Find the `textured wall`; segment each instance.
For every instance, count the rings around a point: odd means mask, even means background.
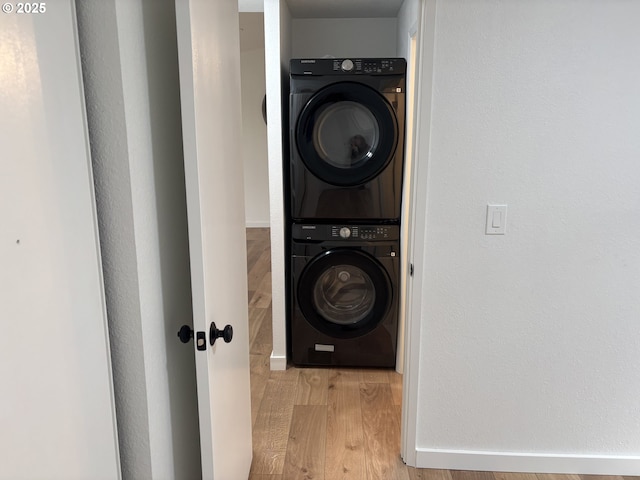
[[[116,14],[114,1],[77,2],[77,13],[96,196],[112,359],[118,430],[123,478],[151,478],[151,470],[148,419],[146,413],[147,400],[141,323],[133,212],[128,157],[127,129],[124,121],[124,106],[120,52],[118,47]]]
[[[117,1],[94,0],[78,2],[78,17],[98,208],[112,351],[123,478],[196,478],[200,475],[193,349],[180,344],[175,335],[181,324],[190,322],[191,316],[185,198],[183,174],[174,4],[169,1]]]
[[[419,273],[423,276],[418,438],[418,447],[436,450],[566,454],[637,455],[640,450],[640,341],[638,293],[640,289],[640,187],[638,119],[640,115],[640,57],[639,2],[612,1],[506,2],[489,0],[473,2],[449,1],[437,3],[430,151],[422,148],[419,162],[428,167],[425,258]],[[484,236],[486,203],[508,203],[507,232],[505,236]],[[425,95],[423,109],[432,100]]]

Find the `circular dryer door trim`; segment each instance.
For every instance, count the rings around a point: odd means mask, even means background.
[[[319,179],[336,186],[355,186],[363,184],[377,176],[390,163],[398,144],[398,125],[394,109],[384,97],[371,87],[355,82],[338,82],[330,85],[320,90],[310,99],[302,110],[297,122],[295,131],[298,150],[305,165]]]
[[[335,338],[354,338],[364,335],[377,327],[385,318],[390,307],[393,294],[392,286],[388,275],[381,264],[372,256],[359,250],[347,249],[332,249],[318,255],[305,267],[300,276],[297,287],[297,300],[305,319],[316,329]]]

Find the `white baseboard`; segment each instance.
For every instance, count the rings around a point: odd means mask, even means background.
[[[572,474],[615,475],[635,476],[640,475],[640,456],[635,456],[551,454],[469,451],[426,449],[416,448],[416,467],[439,469],[516,472]]]
[[[281,371],[286,370],[287,364],[287,360],[286,356],[276,355],[275,356],[272,351],[270,358],[270,370],[275,371]]]
[[[270,227],[270,222],[268,221],[247,221],[245,224],[246,228],[266,228]]]

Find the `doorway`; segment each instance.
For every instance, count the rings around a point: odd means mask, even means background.
[[[254,452],[251,478],[272,475],[293,478],[314,473],[327,478],[339,478],[347,468],[354,478],[378,478],[408,475],[399,454],[402,394],[402,375],[386,369],[291,368],[284,370],[271,370],[270,356],[272,352],[271,251],[268,208],[268,167],[265,120],[262,116],[262,100],[265,86],[256,82],[256,77],[264,78],[264,56],[263,13],[246,13],[240,12],[240,37],[244,139],[246,147],[244,154],[248,292],[253,444]]]

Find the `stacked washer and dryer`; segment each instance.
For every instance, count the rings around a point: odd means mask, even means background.
[[[404,146],[405,84],[406,61],[398,58],[356,59],[293,59],[290,64],[290,162],[289,167],[290,237],[290,307],[289,325],[291,358],[295,365],[391,367],[395,366],[398,325],[398,297],[400,282],[400,224]]]

